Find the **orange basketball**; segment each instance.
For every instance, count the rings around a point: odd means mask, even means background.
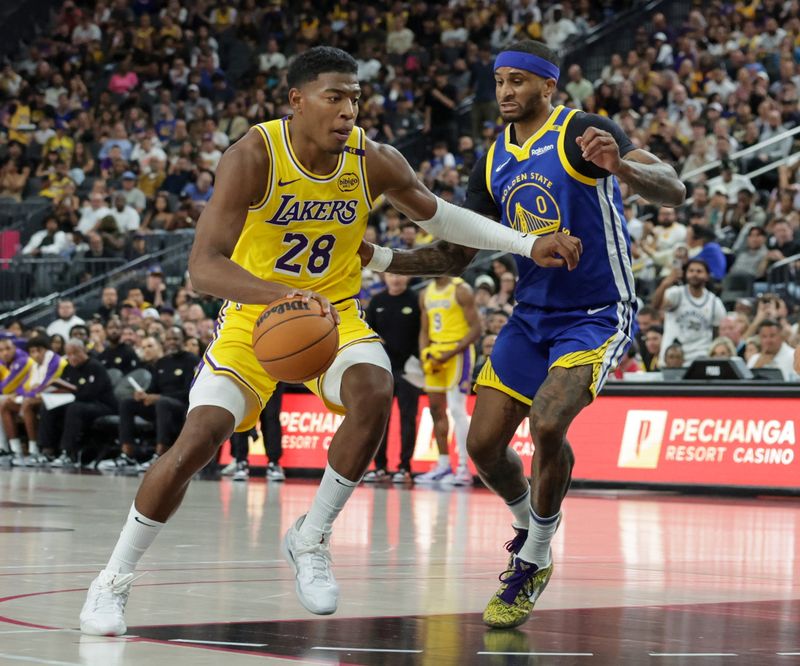
[[[300,296],[282,298],[267,305],[256,321],[253,332],[252,343],[257,359],[268,374],[275,379],[292,383],[300,383],[317,377],[329,368],[337,354],[339,342],[338,329],[331,315],[323,316],[320,304],[314,299],[304,303]]]

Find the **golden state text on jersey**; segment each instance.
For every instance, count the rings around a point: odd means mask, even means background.
[[[623,215],[623,206],[617,181],[612,175],[602,178],[590,178],[576,171],[568,161],[564,145],[567,126],[576,111],[559,105],[554,109],[544,125],[521,146],[511,143],[511,124],[489,149],[486,166],[486,185],[496,204],[503,224],[524,233],[543,235],[560,231],[577,236],[582,241],[583,255],[574,271],[538,267],[531,259],[516,256],[519,278],[515,294],[520,302],[544,308],[563,309],[588,307],[635,299],[630,254],[630,241]]]

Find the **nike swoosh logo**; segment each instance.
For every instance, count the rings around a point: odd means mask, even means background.
[[[497,173],[507,164],[511,161],[511,158],[508,158],[507,160],[500,165],[495,169],[495,173]]]
[[[351,488],[356,487],[354,486],[358,484],[352,484],[354,485],[343,483],[340,479],[336,478],[335,477],[335,481],[341,485],[345,486],[346,487]]]
[[[297,179],[286,181],[285,182],[279,179],[278,185],[281,187],[289,185],[300,180],[301,180],[301,178],[297,178]]]
[[[593,308],[587,309],[587,314],[592,315],[608,308],[611,305],[607,305],[597,308]]]
[[[148,527],[155,527],[155,525],[150,524],[143,521],[138,518],[138,516],[135,516],[134,518],[136,522],[137,522]]]

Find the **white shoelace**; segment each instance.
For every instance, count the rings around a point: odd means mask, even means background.
[[[309,555],[311,564],[312,578],[315,581],[331,582],[331,573],[330,569],[331,563],[331,556],[327,542],[318,544],[304,545],[299,545],[293,550],[296,561],[303,555]]]
[[[123,612],[130,592],[131,587],[133,582],[144,576],[148,572],[145,572],[136,576],[132,573],[126,574],[117,574],[110,580],[98,585],[94,599],[93,611],[100,611],[104,613],[115,612]]]

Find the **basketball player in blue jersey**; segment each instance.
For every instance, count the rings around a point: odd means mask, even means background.
[[[495,62],[496,94],[506,129],[472,171],[466,207],[500,220],[503,225],[535,236],[537,244],[564,233],[580,238],[584,250],[578,265],[551,270],[518,256],[519,280],[515,294],[519,304],[498,337],[491,356],[477,380],[477,399],[468,437],[468,449],[484,482],[506,501],[513,515],[516,535],[507,548],[513,553],[499,589],[484,611],[484,622],[493,627],[513,627],[525,621],[553,572],[550,543],[561,519],[560,507],[569,485],[575,458],[565,436],[576,415],[594,399],[608,375],[630,344],[636,307],[629,241],[618,184],[620,180],[649,201],[677,207],[686,193],[673,168],[635,146],[610,119],[550,104],[559,76],[557,56],[540,42],[522,41],[499,54]],[[391,256],[362,244],[362,260],[371,267],[383,267],[396,274],[421,275],[460,274],[476,252],[441,241],[409,251],[394,251]],[[529,416],[536,449],[529,484],[518,456],[507,444],[523,418]]]
[[[340,349],[331,367],[309,386],[330,409],[346,416],[328,448],[328,464],[310,510],[293,522],[283,541],[283,552],[295,572],[297,594],[302,604],[312,613],[329,614],[337,609],[339,589],[331,570],[328,546],[333,523],[369,465],[386,429],[393,394],[391,365],[377,335],[364,322],[356,296],[361,284],[360,247],[372,202],[381,195],[432,234],[468,246],[520,253],[541,265],[579,262],[581,242],[564,234],[554,234],[543,242],[434,197],[419,181],[404,157],[396,149],[371,142],[355,124],[360,93],[355,59],[339,49],[318,46],[297,57],[286,73],[292,116],[258,124],[224,154],[217,169],[214,195],[200,217],[189,266],[192,282],[199,291],[225,299],[217,329],[190,392],[187,420],[175,444],[147,471],[108,564],[91,585],[80,618],[83,633],[118,636],[126,631],[124,612],[137,563],[170,516],[176,511],[194,474],[203,468],[233,431],[249,431],[277,384],[259,365],[250,343],[254,323],[266,304],[293,293],[317,301],[338,320]]]

